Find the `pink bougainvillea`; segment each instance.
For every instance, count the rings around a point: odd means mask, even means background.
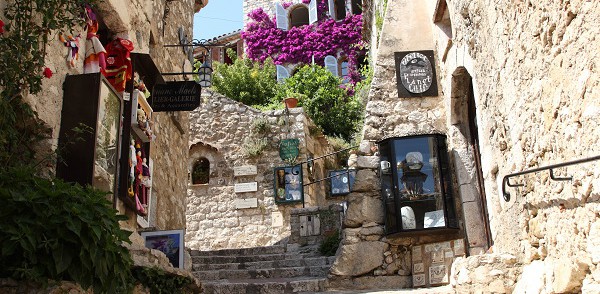
[[[319,21],[312,25],[306,25],[299,27],[292,27],[286,31],[277,28],[276,19],[270,16],[260,7],[248,14],[252,20],[241,34],[247,45],[246,53],[248,57],[253,60],[263,61],[269,57],[273,59],[275,64],[295,64],[300,63],[309,64],[313,60],[320,65],[324,65],[324,58],[328,55],[338,56],[341,51],[340,56],[347,56],[349,65],[349,78],[352,83],[358,82],[361,78],[357,70],[357,59],[362,52],[363,43],[361,34],[362,22],[362,15],[350,15],[339,21],[324,17],[327,8],[326,1],[320,1],[318,5]]]

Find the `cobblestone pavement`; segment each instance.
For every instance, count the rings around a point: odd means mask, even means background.
[[[439,294],[456,293],[449,284],[448,286],[435,287],[429,288],[408,289],[396,290],[379,290],[373,291],[375,290],[364,291],[360,290],[354,291],[336,291],[318,292],[321,293],[350,294]]]

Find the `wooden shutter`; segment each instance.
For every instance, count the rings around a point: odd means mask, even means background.
[[[318,21],[317,6],[317,1],[319,0],[311,0],[311,1],[309,4],[309,24],[312,24],[317,22]]]
[[[275,3],[275,8],[276,18],[277,28],[287,31],[289,26],[289,22],[287,10],[278,2]]]
[[[329,14],[332,19],[337,20],[335,10],[335,0],[328,0],[328,4]]]
[[[288,71],[284,66],[280,65],[276,65],[277,79],[278,82],[282,82],[289,77],[289,73]]]
[[[333,56],[329,55],[327,56],[326,56],[324,60],[325,66],[333,75],[338,76],[338,72],[337,59]]]

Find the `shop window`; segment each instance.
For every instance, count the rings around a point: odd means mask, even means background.
[[[204,158],[199,158],[196,162],[193,167],[192,174],[192,184],[196,185],[197,184],[207,184],[209,183],[210,173],[210,163],[208,159]]]
[[[381,194],[384,201],[386,216],[385,226],[386,234],[408,232],[429,231],[438,229],[458,229],[451,184],[451,180],[445,136],[441,135],[419,135],[399,138],[392,138],[379,142],[380,160]]]
[[[309,11],[307,7],[302,5],[300,5],[293,8],[290,12],[290,23],[291,27],[298,27],[309,24]]]

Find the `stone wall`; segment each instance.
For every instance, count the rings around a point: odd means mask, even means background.
[[[511,181],[525,184],[524,188],[508,188],[512,200],[505,202],[502,197],[502,177],[512,172],[598,155],[600,99],[598,99],[600,74],[597,68],[600,58],[597,48],[600,29],[596,24],[600,18],[600,4],[593,1],[521,1],[501,4],[496,1],[436,1],[403,0],[389,2],[384,22],[378,56],[375,62],[375,75],[369,97],[363,133],[364,139],[376,141],[386,137],[439,132],[447,135],[457,190],[457,213],[462,217],[461,226],[467,241],[468,255],[481,254],[493,243],[493,252],[514,254],[518,266],[523,265],[523,274],[513,279],[517,286],[527,281],[540,281],[534,292],[548,293],[578,291],[594,293],[600,286],[597,252],[600,243],[597,239],[598,227],[600,168],[594,163],[576,165],[555,171],[561,175],[574,176],[572,181],[552,181],[547,172],[518,177]],[[393,52],[434,49],[439,95],[417,98],[398,98]],[[471,143],[475,136],[469,125],[467,109],[469,96],[473,96],[481,162],[478,168]],[[491,240],[486,236],[485,220],[490,222]],[[434,15],[442,16],[438,21],[434,22]],[[377,257],[382,253],[378,250],[372,253]],[[483,191],[478,184],[479,179],[483,184]]]
[[[190,158],[186,166],[191,171],[195,162],[202,157],[210,161],[210,178],[208,184],[194,185],[190,184],[188,189],[186,246],[198,250],[251,247],[285,243],[290,234],[290,212],[295,208],[302,207],[302,203],[279,205],[275,204],[273,189],[274,181],[274,168],[288,165],[279,156],[278,142],[283,139],[298,138],[300,143],[298,162],[306,160],[309,154],[314,158],[332,151],[324,137],[315,132],[314,124],[307,118],[301,108],[291,108],[288,115],[284,110],[262,112],[213,92],[207,90],[203,95],[202,106],[190,114],[191,127]],[[304,187],[305,206],[327,205],[335,201],[326,199],[324,183]],[[317,160],[314,165],[312,175],[303,164],[303,183],[322,178],[333,163],[326,164],[323,160]],[[267,146],[258,156],[252,157],[248,156],[249,144],[258,140],[266,140]],[[257,182],[257,192],[234,193],[235,183],[250,183]],[[249,166],[257,166],[257,174],[248,176],[234,176],[234,167]],[[253,126],[259,120],[267,120],[268,132],[259,134]],[[253,201],[250,206],[239,207],[239,200]]]
[[[97,3],[97,16],[102,19],[112,35],[131,39],[134,44],[134,52],[149,53],[161,72],[172,72],[180,70],[185,56],[180,49],[163,48],[164,44],[179,44],[178,31],[179,27],[183,27],[191,37],[191,29],[194,1],[190,0],[169,3],[170,12],[163,23],[165,2],[145,0],[126,1],[108,0]],[[166,113],[155,113],[155,134],[158,138],[152,143],[151,157],[154,161],[153,197],[155,200],[156,208],[151,225],[159,229],[176,229],[185,227],[185,199],[187,184],[186,178],[187,168],[188,117],[184,115],[170,115]],[[82,74],[86,32],[80,27],[70,32],[74,35],[81,34],[83,38],[80,43],[80,58],[73,69],[68,66],[66,60],[67,50],[57,37],[58,32],[53,32],[46,50],[46,65],[55,73],[51,78],[43,80],[43,90],[37,95],[31,95],[25,99],[38,114],[40,119],[52,129],[51,138],[43,146],[41,153],[46,154],[57,148],[60,127],[63,92],[62,85],[66,75]],[[119,201],[118,210],[131,218],[122,225],[130,230],[136,231],[138,227],[135,214],[129,210]]]

